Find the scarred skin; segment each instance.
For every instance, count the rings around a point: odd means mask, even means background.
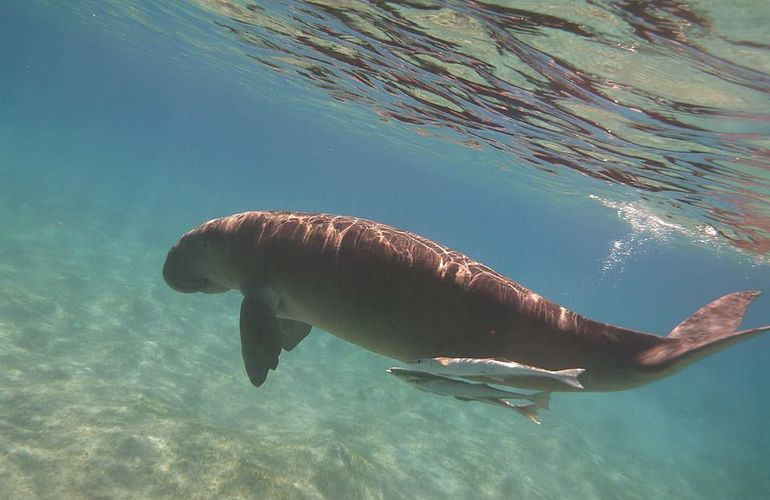
[[[747,305],[759,292],[740,292],[723,297],[711,304],[718,313],[717,322],[708,323],[706,331],[683,338],[661,337],[590,320],[551,302],[480,263],[418,235],[367,220],[344,216],[287,212],[248,212],[210,221],[185,234],[169,254],[163,271],[167,283],[177,291],[214,293],[234,289],[272,307],[276,316],[311,324],[368,350],[403,361],[434,357],[499,358],[550,370],[585,368],[580,380],[587,391],[605,391],[631,388],[665,376],[695,360],[745,338],[767,331],[767,327],[734,334]],[[568,391],[573,389],[552,379],[535,377],[511,377],[506,385],[529,388]]]

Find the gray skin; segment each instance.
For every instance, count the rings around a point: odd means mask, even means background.
[[[209,221],[185,234],[169,252],[162,273],[169,286],[182,293],[219,293],[234,289],[243,292],[240,326],[243,358],[248,376],[255,386],[263,384],[270,369],[276,369],[281,350],[291,350],[315,326],[366,349],[402,361],[438,357],[498,358],[550,370],[584,368],[580,381],[588,392],[629,389],[655,380],[732,344],[770,330],[770,326],[737,332],[747,306],[761,292],[749,291],[728,294],[703,307],[673,330],[666,338],[590,320],[547,300],[514,281],[465,256],[422,237],[383,224],[347,216],[266,211],[243,213]],[[577,390],[548,377],[515,376],[505,379],[505,385],[549,391]],[[501,384],[478,376],[473,380]]]

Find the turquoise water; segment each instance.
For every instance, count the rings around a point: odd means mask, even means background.
[[[252,209],[289,209],[358,215],[408,229],[469,254],[557,303],[599,320],[663,335],[707,301],[736,290],[765,290],[746,315],[745,328],[770,324],[770,267],[761,245],[738,245],[725,235],[762,243],[762,182],[719,199],[747,217],[734,198],[744,192],[755,218],[711,217],[722,205],[709,201],[708,186],[719,192],[749,175],[738,161],[695,182],[678,170],[696,208],[674,211],[675,195],[665,200],[646,188],[603,180],[568,169],[547,173],[516,157],[492,147],[488,135],[482,148],[463,146],[466,131],[420,133],[411,125],[369,111],[365,102],[331,99],[327,89],[258,64],[247,66],[241,48],[220,25],[235,22],[210,7],[227,3],[76,3],[67,7],[37,1],[0,5],[0,256],[0,498],[157,498],[161,497],[336,498],[764,498],[770,492],[767,388],[770,338],[752,340],[697,363],[671,378],[629,392],[555,395],[540,427],[503,409],[415,392],[383,372],[395,363],[314,329],[259,389],[252,388],[243,372],[237,326],[239,298],[235,293],[213,296],[181,295],[166,287],[160,272],[167,250],[183,232],[209,218]],[[758,119],[731,124],[759,149],[769,135]],[[372,91],[369,97],[393,114],[386,95]],[[738,154],[704,138],[717,156]],[[766,157],[756,148],[754,169],[767,168]],[[688,146],[666,157],[681,161]],[[275,10],[299,8],[283,2]],[[763,84],[757,74],[744,79]]]

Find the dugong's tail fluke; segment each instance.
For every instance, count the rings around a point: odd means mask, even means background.
[[[662,342],[642,353],[638,359],[642,366],[668,373],[678,370],[704,357],[765,332],[770,332],[770,325],[763,327],[740,331],[736,331],[742,321],[747,307],[762,292],[756,291],[743,291],[726,295],[704,306],[672,330]]]

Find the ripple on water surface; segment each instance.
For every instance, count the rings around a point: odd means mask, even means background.
[[[503,171],[512,185],[537,185],[558,197],[563,193],[591,193],[612,191],[626,199],[630,193],[665,214],[683,218],[696,227],[708,225],[730,244],[758,255],[770,253],[770,96],[770,40],[766,28],[770,21],[770,2],[661,1],[526,1],[510,2],[313,0],[258,3],[245,0],[113,1],[86,3],[70,14],[88,24],[101,23],[131,45],[131,33],[142,27],[174,37],[177,55],[189,65],[216,66],[218,77],[239,80],[255,92],[298,105],[322,107],[326,123],[337,122],[341,132],[368,122],[367,133],[403,138],[412,131],[402,147],[421,147],[423,153],[439,149],[429,136],[464,145],[476,153],[451,166],[474,176]],[[437,157],[436,164],[449,166],[453,159]],[[399,123],[403,127],[387,127],[384,122]],[[62,9],[61,2],[43,2]]]

